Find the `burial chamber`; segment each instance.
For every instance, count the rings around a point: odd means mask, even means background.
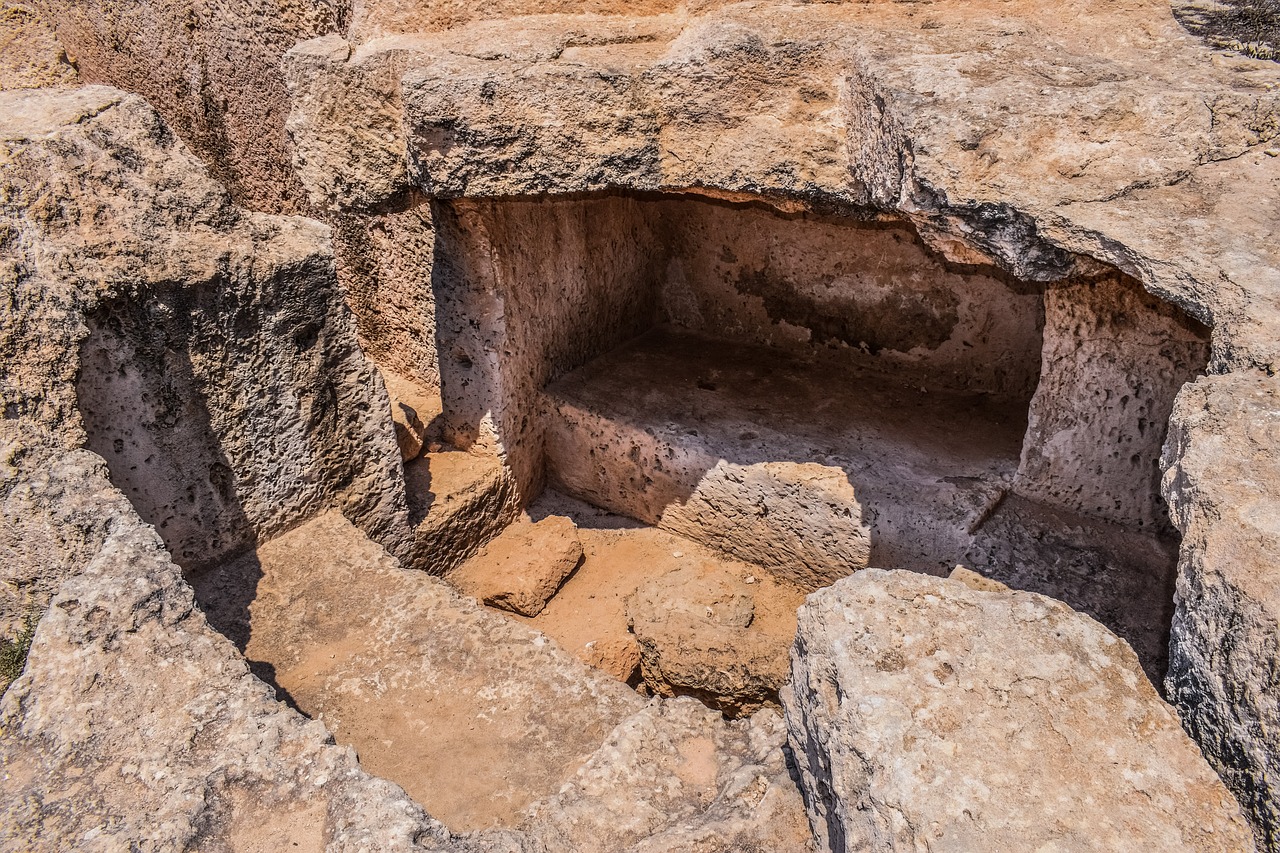
[[[763,202],[676,195],[612,195],[420,202],[397,214],[432,226],[430,277],[383,275],[381,295],[348,294],[367,349],[382,364],[394,408],[415,414],[425,439],[404,461],[404,517],[363,527],[378,539],[400,539],[402,563],[452,578],[456,568],[489,560],[487,545],[552,493],[592,506],[772,578],[754,595],[804,595],[870,565],[944,575],[960,563],[1000,582],[1062,598],[1128,638],[1155,684],[1165,670],[1177,542],[1159,494],[1159,457],[1176,392],[1206,367],[1209,330],[1114,269],[1045,284],[1021,281],[993,268],[951,264],[927,248],[910,225],[891,218],[781,211]],[[398,680],[381,668],[407,653],[393,642],[379,652],[326,638],[345,632],[342,599],[386,570],[350,575],[350,555],[317,576],[308,569],[313,540],[335,555],[367,552],[329,528],[288,534],[322,491],[342,493],[350,518],[387,503],[386,484],[326,463],[315,477],[296,448],[319,444],[331,459],[360,456],[359,440],[389,426],[331,332],[324,298],[295,293],[280,314],[275,301],[222,289],[195,298],[177,293],[107,303],[89,318],[76,393],[90,448],[107,460],[112,479],[184,567],[212,624],[233,640],[281,699],[334,728],[370,770],[397,782],[456,830],[509,824],[582,737],[619,718],[588,701],[564,706],[560,728],[527,743],[510,731],[465,727],[445,697],[474,690],[476,674],[436,661],[432,687],[357,702],[355,684]],[[673,696],[687,692],[732,716],[776,701],[777,678],[785,676],[793,617],[734,664],[765,683],[765,698],[745,700],[650,677],[648,663],[625,679]],[[244,507],[229,473],[245,464],[226,455],[244,414],[281,451],[254,455],[276,466],[252,476],[266,492]],[[475,749],[489,757],[494,742],[510,750],[465,784],[406,755]],[[240,388],[234,368],[275,360],[290,370]],[[243,353],[220,324],[273,330]],[[505,677],[509,652],[502,644],[474,651]],[[277,438],[266,428],[274,408],[298,413]],[[475,806],[495,790],[508,800],[499,808]],[[301,613],[279,609],[288,600],[310,602]],[[535,627],[554,633],[555,610]],[[360,592],[374,608],[385,591]]]
[[[406,384],[446,450],[463,450],[479,460],[458,476],[491,478],[499,498],[471,505],[468,532],[446,566],[425,556],[439,545],[419,532],[422,565],[442,572],[468,557],[548,488],[760,566],[807,592],[869,565],[941,574],[962,563],[1011,583],[1056,595],[1095,615],[1134,644],[1157,683],[1164,666],[1177,545],[1159,490],[1159,458],[1174,397],[1207,364],[1208,329],[1113,268],[1045,284],[1020,281],[994,268],[951,264],[927,248],[909,225],[891,218],[780,211],[760,201],[733,202],[689,195],[618,195],[561,198],[434,201],[413,213],[435,224],[430,285],[416,293],[381,293],[377,330],[422,327],[435,338],[405,348],[406,336],[374,333],[367,347],[415,379]],[[212,439],[211,419],[228,421],[241,400],[206,401],[193,380],[190,349],[218,346],[218,332],[199,333],[199,310],[160,302],[107,305],[91,318],[77,390],[90,448],[107,460],[113,481],[158,530],[180,564],[196,572],[242,550],[253,539],[245,513],[232,499],[231,466]],[[272,320],[286,346],[315,372],[303,381],[304,429],[336,445],[340,388],[326,374],[321,336],[324,308],[302,302],[304,317]],[[406,460],[409,505],[420,523],[434,496],[426,457],[437,456],[435,493],[443,491],[443,453]],[[309,482],[296,459],[265,476]],[[280,405],[284,388],[257,388],[255,406]],[[251,306],[209,306],[245,325]],[[405,384],[388,371],[394,398]]]
[[[728,200],[690,194],[601,194],[563,197],[423,201],[397,216],[433,223],[430,286],[410,277],[384,274],[376,294],[357,295],[357,318],[374,358],[419,377],[417,388],[440,401],[431,414],[445,444],[501,460],[514,503],[527,507],[547,489],[691,539],[811,591],[869,564],[943,574],[958,564],[1065,599],[1108,624],[1135,645],[1155,680],[1163,673],[1177,543],[1159,490],[1159,458],[1175,393],[1206,367],[1209,329],[1116,270],[1097,264],[1088,275],[1046,283],[1022,281],[992,267],[953,264],[927,248],[909,224],[891,217],[781,210],[761,199]],[[403,329],[417,327],[436,342],[434,348],[405,347]],[[360,299],[378,303],[376,322],[359,308]]]

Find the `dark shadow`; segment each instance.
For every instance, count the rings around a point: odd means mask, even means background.
[[[1224,0],[1211,6],[1179,0],[1175,0],[1173,7],[1175,18],[1191,33],[1203,39],[1212,47],[1237,50],[1253,58],[1280,62],[1280,4],[1273,0]]]
[[[268,662],[255,660],[247,656],[248,645],[252,634],[251,606],[257,595],[259,583],[263,577],[263,570],[255,551],[251,550],[236,557],[196,573],[189,580],[195,593],[198,604],[213,628],[233,642],[241,653],[245,654],[250,671],[273,689],[277,699],[305,716],[310,716],[300,708],[292,695],[277,682],[275,666]]]
[[[964,556],[965,565],[1014,588],[1043,594],[1061,601],[1101,622],[1130,644],[1151,681],[1163,695],[1168,662],[1168,641],[1173,614],[1178,542],[1176,536],[1147,534],[1011,496],[976,534],[971,548]]]
[[[250,609],[263,573],[255,553],[256,533],[237,495],[236,475],[226,454],[191,359],[193,346],[208,354],[209,343],[193,330],[193,316],[216,311],[216,306],[193,303],[188,290],[177,286],[107,304],[86,318],[89,332],[81,348],[77,398],[87,437],[86,446],[106,460],[111,482],[127,496],[142,520],[153,525],[195,591],[197,602],[213,627],[245,653],[251,633]],[[271,686],[282,701],[297,709],[292,697],[277,684],[272,666],[249,660],[250,671]],[[225,283],[216,279],[203,288],[197,300],[214,300]]]
[[[429,458],[424,455],[404,463],[404,474],[410,526],[415,528],[426,518],[436,498],[435,494],[431,489],[432,480]]]

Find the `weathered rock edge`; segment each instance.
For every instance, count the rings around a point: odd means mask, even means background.
[[[800,611],[790,688],[783,692],[791,744],[798,759],[813,831],[833,850],[1123,849],[1247,851],[1253,836],[1236,803],[1143,674],[1131,648],[1102,625],[1050,598],[1027,592],[976,590],[963,583],[908,572],[867,569],[810,596]]]
[[[1275,579],[1280,556],[1280,378],[1240,373],[1203,378],[1183,389],[1175,405],[1165,450],[1163,490],[1173,519],[1183,536],[1170,643],[1170,662],[1166,685],[1170,699],[1180,708],[1185,725],[1251,817],[1264,850],[1280,849],[1280,675],[1275,662],[1280,658],[1280,596]]]

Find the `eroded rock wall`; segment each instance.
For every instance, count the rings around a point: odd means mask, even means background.
[[[226,0],[198,5],[182,2],[38,2],[37,6],[75,61],[85,83],[109,84],[144,96],[208,166],[241,205],[276,213],[300,212],[306,205],[292,166],[292,149],[284,128],[289,106],[280,57],[296,43],[340,28],[346,14],[345,2],[296,2],[292,0]]]
[[[354,329],[336,284],[325,228],[312,221],[247,214],[232,202],[143,100],[102,86],[64,92],[17,92],[4,94],[3,151],[3,285],[9,306],[0,327],[5,415],[45,444],[70,450],[86,446],[104,455],[113,477],[188,569],[197,567],[336,504],[374,537],[402,551],[409,537],[400,465],[384,390],[355,344]],[[10,553],[26,556],[5,564],[8,572],[58,575],[76,568],[60,561],[35,567],[18,520],[4,538]],[[35,583],[52,592],[54,579]],[[6,594],[6,608],[21,606]]]
[[[466,850],[394,785],[364,774],[351,750],[334,746],[328,731],[277,701],[273,691],[253,676],[232,643],[211,629],[155,531],[139,520],[125,497],[108,483],[106,467],[95,454],[43,445],[31,430],[7,420],[0,424],[0,443],[5,461],[0,477],[6,507],[4,541],[7,551],[17,524],[29,532],[47,531],[38,546],[24,538],[25,552],[7,552],[6,566],[40,560],[42,571],[60,570],[67,576],[37,630],[25,672],[0,701],[0,759],[7,770],[0,778],[0,847],[7,850],[116,850],[133,846],[175,849],[210,846],[236,850],[262,845],[269,849]]]
[[[1164,532],[1169,528],[1167,511],[1159,493],[1160,455],[1177,390],[1203,372],[1209,357],[1208,330],[1180,310],[1149,295],[1127,277],[1112,275],[1097,280],[1052,286],[1045,294],[1045,324],[1042,374],[1030,409],[1028,431],[1014,490],[1038,501],[1126,525]]]
[[[79,74],[48,23],[40,17],[33,5],[15,0],[5,0],[0,6],[0,90],[75,85],[79,83]]]
[[[560,202],[462,202],[436,206],[440,250],[434,276],[441,378],[446,434],[455,444],[501,451],[514,474],[522,502],[536,497],[545,481],[540,391],[549,381],[650,328],[656,313],[657,278],[663,268],[659,243],[635,200],[617,198],[600,201]]]
[[[1035,388],[1039,370],[1041,307],[1038,289],[1003,280],[982,270],[957,270],[923,247],[913,229],[900,223],[790,215],[758,206],[736,206],[691,198],[655,203],[653,213],[671,252],[662,285],[664,317],[677,326],[720,337],[792,350],[877,356],[883,368],[919,374],[929,385],[1027,399]]]
[[[1184,723],[1250,815],[1265,850],[1280,843],[1280,724],[1276,698],[1280,685],[1275,662],[1280,653],[1275,627],[1280,620],[1280,603],[1275,578],[1280,558],[1280,380],[1259,374],[1242,373],[1202,378],[1182,390],[1173,413],[1165,456],[1164,496],[1183,539],[1170,644],[1170,665],[1166,684],[1171,701],[1179,705]]]
[[[436,239],[429,202],[422,194],[410,192],[382,210],[365,214],[336,213],[330,217],[338,273],[355,320],[362,350],[380,366],[429,393],[439,394],[440,380],[435,331],[436,307],[431,283]]]

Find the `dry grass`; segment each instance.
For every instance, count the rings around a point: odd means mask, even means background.
[[[7,690],[8,686],[21,675],[29,652],[37,621],[34,615],[29,615],[24,622],[24,626],[14,639],[0,638],[0,694]]]
[[[1280,61],[1280,0],[1220,0],[1211,6],[1185,6],[1176,10],[1180,22],[1191,32],[1202,37],[1214,47],[1233,49],[1260,59]]]

